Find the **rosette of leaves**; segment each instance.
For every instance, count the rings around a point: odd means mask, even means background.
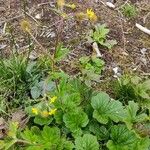
[[[122,121],[125,115],[124,107],[123,106],[121,102],[110,99],[109,95],[103,92],[99,93],[97,95],[92,97],[91,104],[94,110],[93,115],[94,118],[99,122],[103,124],[107,124],[109,120],[111,120],[115,122],[117,122]]]
[[[102,24],[101,26],[101,24],[97,24],[94,29],[95,30],[91,30],[88,37],[88,41],[91,42],[89,43],[96,42],[102,46],[107,47],[109,49],[110,49],[115,45],[117,44],[116,40],[109,40],[108,41],[107,36],[110,30],[106,27],[106,24]]]

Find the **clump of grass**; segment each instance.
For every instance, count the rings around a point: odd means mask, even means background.
[[[0,95],[4,95],[3,96],[9,103],[12,107],[16,107],[20,105],[25,104],[26,101],[30,95],[30,90],[33,85],[34,87],[34,84],[44,77],[44,72],[46,72],[49,70],[45,69],[48,67],[46,62],[42,62],[45,60],[40,60],[33,62],[28,61],[28,59],[24,57],[20,56],[13,56],[12,58],[6,59],[0,61]]]
[[[138,12],[136,7],[133,5],[128,3],[126,4],[125,5],[121,7],[121,11],[125,17],[129,18],[130,19],[136,17]]]

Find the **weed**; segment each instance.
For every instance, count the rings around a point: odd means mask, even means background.
[[[49,69],[46,69],[46,66],[44,66],[42,61],[37,63],[38,62],[29,62],[27,59],[27,58],[20,56],[15,56],[8,59],[2,60],[0,62],[0,79],[1,79],[0,83],[1,87],[0,91],[1,95],[4,95],[5,99],[10,102],[9,103],[12,107],[16,107],[20,105],[20,104],[24,104],[30,94],[30,90],[35,84],[37,82],[43,77],[44,77],[44,68],[46,72]],[[41,73],[41,69],[43,70]]]
[[[95,30],[91,30],[88,36],[88,40],[91,44],[91,42],[96,42],[102,46],[107,47],[109,49],[110,49],[116,44],[118,43],[114,40],[107,40],[107,35],[108,37],[109,30],[104,23],[103,25],[97,24],[94,29]]]
[[[136,102],[140,103],[143,106],[148,107],[149,105],[150,94],[149,96],[150,88],[150,81],[149,79],[145,80],[144,80],[137,76],[130,76],[126,75],[128,76],[124,76],[117,81],[117,84],[114,85],[115,92],[116,94],[116,98],[121,101],[125,103],[128,103],[128,101],[133,100]]]
[[[103,70],[104,70],[104,66],[105,62],[102,60],[98,58],[97,58],[94,56],[90,57],[87,56],[83,57],[82,57],[79,59],[80,63],[80,69],[82,74],[81,79],[82,80],[84,81],[86,85],[90,87],[92,83],[91,81],[99,82],[100,76]]]
[[[126,4],[122,7],[121,6],[121,10],[124,16],[130,19],[131,18],[135,18],[133,17],[137,16],[137,8],[133,5],[128,3]]]

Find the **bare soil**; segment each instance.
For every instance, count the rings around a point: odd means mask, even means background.
[[[28,44],[28,39],[26,34],[21,30],[20,25],[21,20],[26,18],[30,21],[32,28],[32,32],[35,37],[42,46],[51,52],[55,49],[56,42],[63,42],[65,46],[69,48],[70,52],[67,59],[62,62],[62,68],[69,73],[72,74],[76,73],[76,69],[74,65],[77,60],[82,56],[87,55],[91,55],[93,52],[90,44],[87,43],[86,36],[89,30],[92,29],[92,25],[87,21],[78,22],[75,18],[71,18],[64,20],[51,9],[55,9],[56,2],[51,0],[48,4],[48,0],[30,0],[26,1],[16,0],[0,0],[0,51],[1,57],[5,57],[9,56],[12,51],[11,42],[12,38],[7,31],[9,26],[11,26],[13,36],[17,47],[19,52],[21,53],[27,50]],[[110,31],[109,38],[117,40],[117,44],[112,50],[108,50],[100,46],[100,50],[103,55],[103,58],[106,62],[106,66],[107,78],[112,75],[112,68],[118,66],[122,72],[130,73],[134,72],[142,74],[150,74],[150,36],[144,33],[135,27],[135,23],[138,23],[150,29],[150,16],[149,12],[150,8],[150,0],[130,0],[138,9],[138,15],[134,18],[129,20],[123,16],[118,12],[118,8],[126,2],[125,0],[116,0],[114,3],[117,9],[111,9],[103,4],[107,1],[103,0],[103,1],[98,0],[97,2],[94,0],[89,1],[87,0],[68,0],[69,3],[73,3],[77,5],[77,7],[74,11],[66,7],[65,12],[70,15],[74,15],[78,12],[86,12],[86,8],[91,8],[95,11],[98,18],[97,23],[106,23]],[[35,52],[39,55],[41,55],[44,53],[37,44],[33,40]],[[40,18],[38,19],[36,14],[40,14]],[[56,41],[57,38],[60,41]],[[145,51],[143,54],[143,49]],[[26,15],[24,12],[25,9]]]

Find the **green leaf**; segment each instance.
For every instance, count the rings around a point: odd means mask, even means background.
[[[100,140],[107,140],[109,137],[109,133],[107,129],[103,126],[100,126],[98,122],[94,121],[91,121],[89,125],[89,129],[91,133],[92,132],[95,136],[96,134],[97,139]]]
[[[57,150],[73,150],[74,146],[74,145],[71,141],[67,141],[65,138],[61,138],[60,143],[58,145]]]
[[[117,44],[116,40],[106,40],[105,42],[101,43],[102,45],[108,47],[106,48],[110,49],[115,45]]]
[[[44,117],[46,118],[39,116],[35,116],[34,121],[34,123],[38,124],[42,126],[43,125],[48,125],[52,122],[53,118],[51,116],[49,117]]]
[[[93,117],[98,120],[97,121],[104,124],[108,123],[109,119],[113,120],[115,122],[122,121],[123,117],[124,119],[125,112],[123,108],[122,103],[118,101],[112,100],[110,98],[106,93],[100,92],[102,93],[97,94],[96,96],[92,97],[91,104],[94,109],[93,116]]]
[[[85,112],[81,111],[83,110],[77,110],[79,111],[75,111],[69,112],[65,114],[64,113],[63,120],[64,121],[67,128],[69,128],[71,132],[76,133],[76,132],[80,134],[81,132],[82,134],[82,132],[81,128],[86,126],[88,123],[89,122],[88,117]]]
[[[17,141],[17,139],[13,139],[13,140],[5,142],[4,150],[7,150],[11,148]]]
[[[150,146],[150,141],[149,137],[145,137],[147,138],[142,138],[138,139],[138,140],[135,144],[135,145],[134,149],[137,150],[149,150]]]
[[[112,127],[111,130],[111,135],[110,133],[111,141],[110,139],[107,143],[107,146],[109,150],[133,150],[133,147],[134,145],[137,141],[137,139],[134,133],[130,130],[128,130],[126,126],[122,125],[116,125]]]
[[[147,80],[142,83],[142,87],[145,91],[150,90],[150,79],[148,80]]]
[[[14,139],[16,139],[17,132],[18,126],[19,123],[17,122],[10,122],[9,127],[9,129],[8,136]]]
[[[140,122],[141,122],[147,119],[147,115],[143,113],[144,114],[141,114],[137,115],[138,108],[139,110],[138,104],[133,101],[130,101],[128,102],[129,104],[126,109],[126,117],[124,118],[124,122],[125,121],[128,128],[131,129],[133,124],[133,123]]]
[[[66,56],[68,54],[69,50],[68,48],[64,48],[62,44],[59,44],[56,49],[55,58],[58,62],[59,61],[63,60]]]
[[[96,136],[94,136],[90,134],[84,134],[83,137],[77,137],[75,140],[75,146],[76,150],[99,150],[99,144],[97,140]]]
[[[41,94],[42,90],[41,87],[37,86],[35,86],[31,88],[31,95],[33,99],[37,99]]]

